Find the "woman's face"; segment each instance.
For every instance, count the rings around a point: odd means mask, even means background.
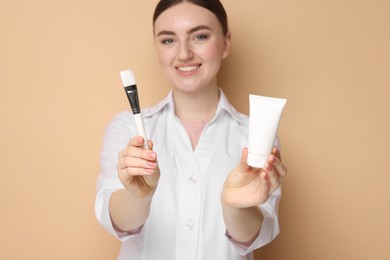
[[[222,28],[216,16],[208,10],[202,7],[187,2],[183,2],[167,9],[155,21],[154,28],[155,44],[159,61],[164,74],[172,83],[174,89],[186,92],[195,92],[210,87],[217,87],[216,75],[220,68],[222,59],[228,55],[230,44],[230,32],[225,36],[223,35]]]

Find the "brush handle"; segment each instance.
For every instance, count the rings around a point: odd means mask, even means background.
[[[143,121],[141,114],[142,113],[137,113],[139,114],[134,114],[134,117],[138,133],[138,135],[143,137],[144,139],[144,147],[145,149],[149,149],[148,145],[145,131]]]

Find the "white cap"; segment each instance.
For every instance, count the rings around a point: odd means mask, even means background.
[[[263,168],[265,165],[268,159],[268,156],[258,155],[259,154],[248,153],[247,164],[253,167],[258,168]]]
[[[123,70],[125,71],[121,71],[120,74],[123,86],[124,87],[133,86],[131,85],[136,85],[136,83],[134,73],[132,70]]]

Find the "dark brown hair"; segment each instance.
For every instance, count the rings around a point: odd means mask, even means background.
[[[212,12],[216,16],[220,23],[222,28],[223,34],[226,35],[228,31],[228,26],[227,15],[225,10],[222,4],[219,0],[160,0],[155,9],[153,17],[153,27],[156,20],[163,12],[173,6],[183,2],[188,2],[202,7]]]

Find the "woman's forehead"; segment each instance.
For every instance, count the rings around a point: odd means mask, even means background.
[[[176,5],[169,8],[162,13],[160,15],[156,20],[154,25],[156,34],[161,30],[169,30],[173,31],[180,30],[189,30],[194,27],[199,26],[206,26],[212,28],[217,27],[221,27],[216,16],[212,12],[207,9],[197,5],[191,3],[185,2]]]

